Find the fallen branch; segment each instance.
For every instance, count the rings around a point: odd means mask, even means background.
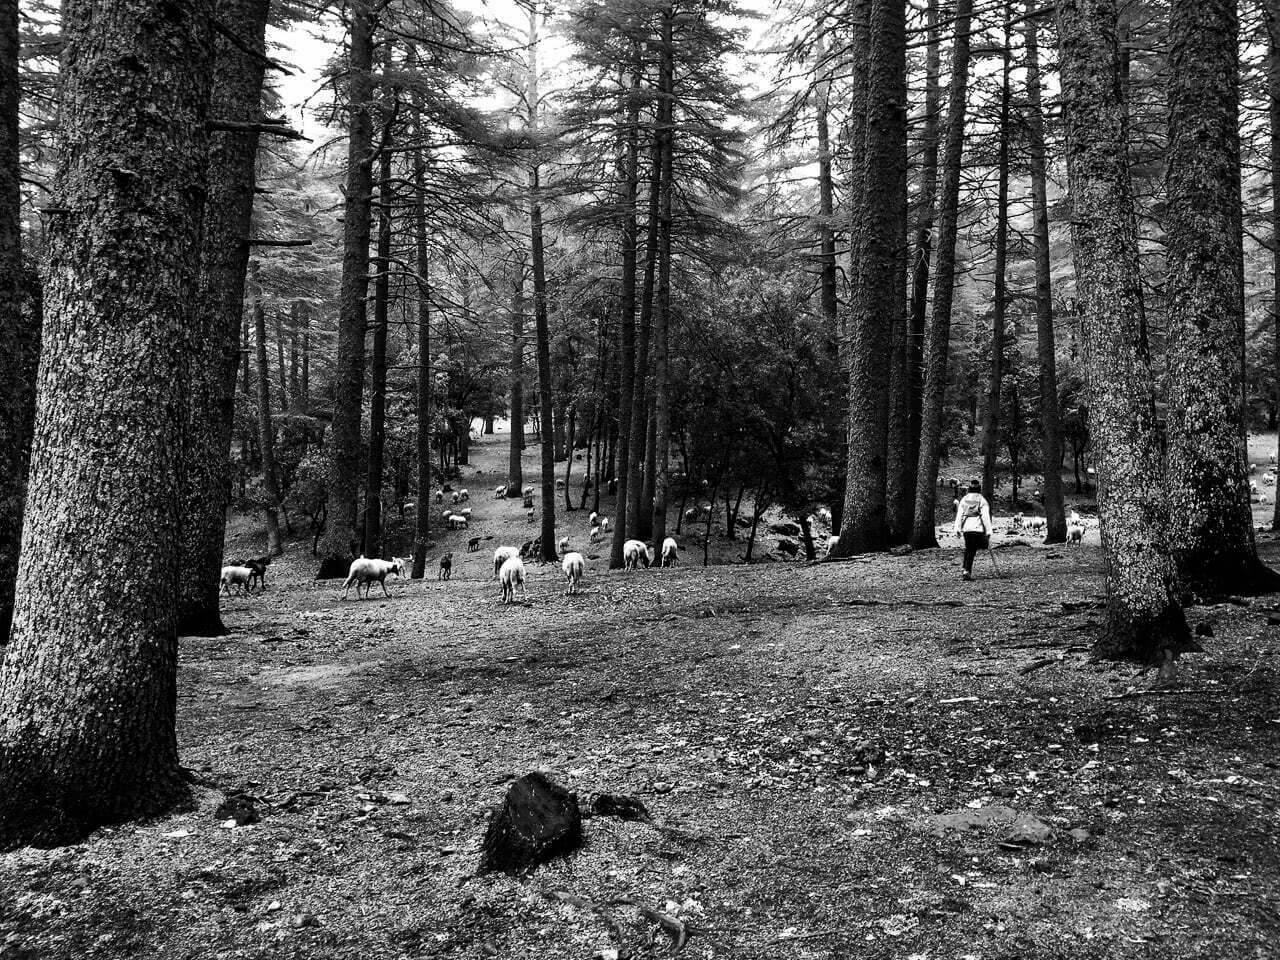
[[[251,246],[268,247],[303,247],[312,245],[312,240],[308,239],[286,239],[264,238],[256,237],[249,240]]]
[[[1027,675],[1054,664],[1062,663],[1061,657],[1045,657],[1037,660],[1021,668],[1017,671],[1019,675]]]
[[[274,136],[289,140],[300,140],[310,142],[310,139],[300,132],[286,126],[281,121],[268,121],[256,122],[210,119],[206,121],[206,128],[210,130],[245,133],[256,133]]]
[[[1109,700],[1118,700],[1148,696],[1202,695],[1207,696],[1214,696],[1223,695],[1226,691],[1197,688],[1180,688],[1178,689],[1155,689],[1133,690],[1120,694],[1107,696],[1102,699]]]

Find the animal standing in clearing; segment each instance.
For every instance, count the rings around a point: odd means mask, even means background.
[[[668,537],[663,540],[661,555],[661,567],[676,566],[678,557],[678,545],[674,538]]]
[[[519,556],[511,556],[503,562],[499,575],[502,593],[502,603],[507,604],[514,602],[516,586],[520,587],[522,599],[527,601],[527,592],[525,586],[525,567]]]
[[[229,565],[222,567],[220,582],[223,591],[230,596],[230,586],[234,584],[239,586],[242,594],[249,594],[249,585],[253,576],[253,571],[249,566]]]
[[[508,546],[500,546],[495,549],[493,556],[494,570],[494,579],[498,579],[500,575],[500,571],[505,561],[518,555],[519,551],[516,547]]]
[[[624,570],[633,571],[638,569],[641,562],[646,569],[651,565],[651,556],[649,548],[640,540],[627,540],[623,546]]]
[[[365,587],[365,597],[367,600],[372,582],[378,582],[382,588],[385,596],[390,597],[384,582],[388,574],[393,574],[399,577],[405,562],[397,558],[387,561],[379,559],[369,559],[362,556],[352,562],[348,577],[344,583],[342,599],[346,599],[350,584],[355,583],[357,587],[357,595],[359,599],[361,586]]]
[[[451,572],[453,555],[450,551],[441,557],[439,563],[438,579],[447,581],[451,579]]]
[[[567,594],[575,594],[579,592],[579,585],[585,570],[585,561],[581,553],[569,552],[564,555],[562,562],[562,568],[568,583]]]

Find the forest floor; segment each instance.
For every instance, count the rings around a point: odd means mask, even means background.
[[[1277,956],[1280,921],[1280,597],[1190,609],[1189,618],[1212,627],[1203,652],[1183,659],[1175,686],[1155,690],[1155,676],[1088,658],[1100,617],[1101,561],[1097,549],[1012,545],[980,559],[979,580],[960,582],[956,548],[814,566],[796,563],[606,573],[596,565],[578,596],[565,596],[557,567],[531,565],[528,602],[502,607],[486,552],[455,568],[454,581],[389,581],[390,598],[341,600],[338,583],[311,581],[314,562],[301,542],[269,569],[266,593],[225,602],[228,637],[182,639],[178,733],[183,762],[199,776],[192,807],[157,820],[100,830],[83,845],[0,855],[0,956],[7,958],[555,958],[668,957],[672,941],[640,908],[662,911],[691,934],[680,956],[695,958],[1260,958]],[[646,804],[657,825],[595,817],[585,821],[586,846],[522,879],[474,873],[484,824],[512,778],[540,769],[587,801],[597,792],[632,795]],[[227,793],[251,794],[261,821],[237,828],[215,813]],[[1280,543],[1265,537],[1264,554],[1280,561]]]

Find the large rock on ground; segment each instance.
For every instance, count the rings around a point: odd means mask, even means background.
[[[479,873],[499,871],[514,875],[526,872],[559,855],[568,854],[582,843],[581,813],[575,795],[540,773],[534,772],[521,777],[511,785],[502,805],[493,812],[482,844]]]

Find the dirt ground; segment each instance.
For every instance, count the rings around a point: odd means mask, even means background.
[[[1188,616],[1212,630],[1167,690],[1133,668],[1090,662],[1087,648],[1100,617],[1101,563],[1097,549],[1010,545],[981,558],[976,582],[959,581],[957,548],[834,564],[789,563],[608,573],[595,561],[579,596],[565,596],[557,567],[531,565],[528,602],[503,608],[488,560],[494,544],[529,526],[518,506],[485,500],[502,450],[487,444],[467,481],[487,552],[459,556],[452,582],[389,581],[390,598],[341,601],[337,582],[314,583],[307,543],[271,565],[264,594],[226,600],[227,638],[183,638],[179,699],[181,756],[200,779],[193,807],[156,821],[101,830],[81,846],[0,855],[0,956],[7,958],[593,958],[670,956],[673,940],[642,908],[659,911],[690,934],[680,956],[695,958],[1259,958],[1280,956],[1280,790],[1279,597],[1191,609]],[[595,817],[585,822],[586,846],[524,878],[473,875],[487,816],[513,777],[540,769],[587,801],[598,791],[639,797],[657,825]],[[236,828],[214,815],[226,793],[251,794],[261,822]],[[1260,534],[1273,563],[1280,546]]]

